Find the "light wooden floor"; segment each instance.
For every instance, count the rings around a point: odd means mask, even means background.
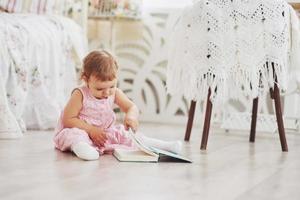
[[[255,144],[248,144],[248,133],[242,132],[229,132],[211,130],[207,151],[199,151],[201,128],[195,128],[190,143],[184,143],[184,154],[189,156],[195,162],[191,164],[177,163],[121,163],[110,155],[103,156],[97,161],[86,162],[78,159],[70,153],[62,153],[54,149],[52,141],[53,132],[29,132],[21,140],[0,140],[0,199],[65,199],[74,199],[132,200],[136,199],[147,200],[163,200],[208,199],[215,200],[219,199],[254,200],[261,199],[265,200],[300,199],[300,133],[289,133],[287,137],[290,151],[282,154],[277,134],[265,134],[259,133]],[[185,126],[172,126],[153,124],[142,124],[141,129],[146,135],[164,139],[182,139],[185,130]]]

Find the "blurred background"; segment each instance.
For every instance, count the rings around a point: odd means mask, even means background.
[[[88,51],[99,49],[105,49],[110,51],[116,56],[120,66],[118,86],[137,104],[141,112],[141,121],[145,122],[186,124],[190,102],[180,96],[169,96],[166,91],[166,74],[168,58],[168,46],[170,42],[177,42],[168,40],[174,26],[185,6],[192,5],[194,1],[190,0],[63,0],[0,0],[0,44],[1,88],[0,115],[1,133],[3,137],[17,137],[19,132],[28,129],[40,129],[44,130],[54,128],[59,115],[69,96],[72,89],[79,83],[78,76],[81,69],[81,61]],[[214,108],[213,123],[225,129],[249,129],[252,100],[246,98],[229,101],[226,109]],[[291,88],[283,99],[286,127],[292,129],[298,129],[299,108],[298,103],[299,98],[297,85],[292,84]],[[257,126],[258,130],[274,132],[276,128],[276,122],[271,101],[266,97],[260,100],[259,109],[260,115]],[[196,114],[195,124],[202,125],[202,114]],[[203,113],[204,102],[199,102],[197,109],[197,113]],[[295,9],[299,9],[299,4],[291,1]]]

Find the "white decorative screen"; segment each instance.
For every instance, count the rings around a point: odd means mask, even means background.
[[[154,9],[156,10],[144,12],[141,21],[127,20],[116,20],[104,21],[90,20],[89,25],[92,29],[89,35],[90,49],[105,48],[110,48],[117,57],[120,66],[119,81],[119,86],[138,106],[141,111],[141,119],[144,121],[158,122],[177,123],[185,124],[187,120],[189,105],[191,103],[180,96],[169,96],[166,92],[166,71],[168,52],[168,46],[169,42],[177,42],[168,40],[172,30],[173,26],[181,12],[181,9]],[[230,129],[241,128],[250,128],[249,114],[251,117],[252,100],[246,99],[230,100],[225,109],[213,107],[214,117],[214,122],[220,122],[222,127]],[[263,115],[258,116],[257,129],[273,132],[276,125],[276,121],[273,115],[273,103],[269,97],[269,93],[259,99],[259,113]],[[283,101],[286,122],[291,116],[293,120],[299,116],[299,112],[297,107],[298,95],[290,95]],[[202,117],[204,109],[204,102],[197,103],[194,123],[199,124],[203,123]],[[295,127],[295,121],[285,123],[289,127]]]

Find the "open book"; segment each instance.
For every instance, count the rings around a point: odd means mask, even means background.
[[[128,133],[131,138],[138,148],[137,150],[130,150],[118,148],[114,150],[113,154],[119,161],[128,162],[186,162],[191,163],[192,161],[184,156],[160,149],[152,147],[149,147],[142,143],[135,135],[131,129],[129,129]]]

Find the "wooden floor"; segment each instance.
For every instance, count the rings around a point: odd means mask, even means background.
[[[288,154],[281,151],[278,134],[267,134],[259,133],[255,144],[248,143],[248,133],[242,132],[232,132],[226,133],[221,130],[217,131],[213,128],[210,134],[207,151],[199,151],[201,128],[195,128],[192,133],[191,141],[184,144],[183,153],[193,160],[193,164],[177,163],[120,163],[112,155],[104,155],[98,160],[89,162],[80,160],[70,153],[62,153],[54,149],[52,140],[53,132],[29,132],[20,140],[0,140],[0,200],[13,199],[73,199],[133,200],[137,199],[146,200],[191,200],[208,199],[215,200],[219,199],[226,200],[256,200],[261,199],[265,200],[300,199],[300,133],[289,133],[287,137],[289,148]],[[140,128],[146,135],[168,140],[184,138],[185,126],[172,126],[153,124],[142,124]]]

